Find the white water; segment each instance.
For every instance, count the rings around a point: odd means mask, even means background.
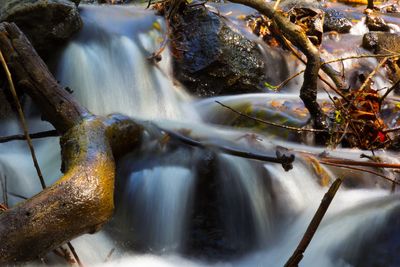
[[[189,237],[190,216],[193,206],[196,181],[210,177],[200,177],[197,166],[201,160],[193,150],[154,151],[155,142],[151,142],[142,158],[128,157],[119,168],[117,199],[118,203],[115,219],[106,230],[94,235],[86,235],[72,241],[85,266],[236,266],[240,267],[267,266],[282,266],[298,243],[327,188],[320,187],[315,174],[307,164],[297,160],[292,171],[286,172],[278,165],[260,163],[217,153],[215,178],[218,182],[215,195],[221,206],[216,208],[221,214],[224,223],[223,228],[228,245],[250,247],[250,251],[231,260],[218,259],[212,262],[205,260],[209,255],[200,255],[199,259],[185,257],[184,250]],[[231,128],[205,124],[215,114],[222,111],[209,99],[196,103],[178,86],[173,85],[168,76],[171,71],[168,55],[164,51],[160,69],[148,63],[146,57],[158,47],[157,38],[161,35],[152,27],[157,18],[136,8],[84,7],[82,11],[86,26],[81,35],[69,44],[62,55],[58,69],[58,78],[74,90],[75,97],[92,111],[99,114],[118,112],[141,118],[158,120],[163,127],[179,127],[190,129],[194,134],[211,142],[220,142],[274,154],[276,145],[302,150],[322,152],[322,148],[310,148],[291,143],[281,138],[272,142],[266,134],[255,139],[243,138],[250,130],[237,131]],[[353,266],[348,261],[360,253],[360,245],[391,223],[386,219],[394,212],[399,212],[400,204],[398,194],[390,195],[388,190],[373,188],[350,189],[343,186],[339,191],[305,255],[300,266]],[[26,148],[22,144],[4,144],[0,153],[1,172],[12,178],[10,191],[27,196],[40,191]],[[35,142],[40,163],[47,177],[57,177],[59,164],[57,140]],[[222,98],[224,103],[253,102],[266,105],[271,96],[244,95]],[[333,153],[349,158],[358,157],[358,151],[342,150]],[[108,264],[103,262],[112,248],[116,249]],[[47,127],[33,119],[32,126],[40,129]],[[293,95],[281,95],[290,102],[298,98]],[[332,180],[336,178],[335,172],[328,169]],[[50,255],[50,262],[59,262]],[[143,255],[133,248],[146,252]]]

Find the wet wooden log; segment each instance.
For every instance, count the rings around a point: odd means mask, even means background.
[[[81,234],[95,232],[112,216],[114,205],[113,199],[115,171],[115,158],[139,146],[142,127],[128,118],[118,115],[106,117],[100,117],[93,115],[85,108],[77,103],[57,82],[24,35],[15,24],[0,23],[0,48],[11,71],[16,87],[28,94],[40,109],[45,119],[51,123],[61,135],[62,170],[65,174],[54,184],[35,196],[6,211],[0,213],[0,264],[32,260],[42,255]]]

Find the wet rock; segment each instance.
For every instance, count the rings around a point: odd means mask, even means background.
[[[42,56],[58,45],[62,44],[67,40],[82,27],[82,21],[75,3],[69,0],[9,0],[5,1],[0,1],[0,21],[15,22],[28,37],[36,49]]]
[[[400,12],[400,8],[399,8],[398,4],[393,4],[391,5],[390,5],[386,7],[385,7],[383,11],[389,13],[398,13]]]
[[[373,50],[375,54],[384,53],[388,53],[389,51],[396,52],[396,53],[400,52],[400,35],[396,33],[375,32],[371,32],[366,34],[363,36],[362,46],[366,49]]]
[[[310,40],[315,46],[319,46],[322,41],[323,30],[324,12],[317,8],[307,8],[295,8],[291,9],[288,13],[288,17],[291,22],[296,24],[301,27],[307,36]]]
[[[350,19],[348,19],[344,13],[331,8],[327,8],[323,10],[325,11],[324,27],[324,32],[331,31],[335,31],[339,33],[349,33],[352,26]]]
[[[390,31],[390,29],[389,25],[385,22],[383,18],[379,17],[376,13],[375,15],[372,10],[367,9],[365,12],[367,16],[366,17],[366,24],[369,30],[372,31],[382,31],[386,32]]]
[[[175,77],[187,87],[192,92],[200,96],[243,93],[248,92],[263,91],[266,71],[266,66],[262,59],[263,55],[255,42],[248,39],[242,34],[232,29],[224,19],[204,8],[200,6],[196,7],[187,7],[182,13],[182,15],[176,15],[173,19],[173,25],[178,25],[173,29],[172,38],[172,49],[174,56],[174,69]]]
[[[70,0],[68,1],[74,2],[77,7],[79,5],[81,0]]]
[[[350,19],[342,12],[332,8],[327,8],[322,5],[320,1],[310,0],[283,0],[280,5],[280,6],[284,11],[288,11],[292,9],[299,8],[309,8],[318,9],[322,10],[325,14],[323,22],[323,26],[324,32],[331,31],[336,31],[340,33],[348,33],[352,26]]]

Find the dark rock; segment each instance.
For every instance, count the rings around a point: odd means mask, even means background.
[[[68,1],[74,2],[77,7],[79,5],[81,0],[70,0]]]
[[[322,41],[323,29],[324,13],[321,9],[315,8],[304,7],[298,8],[297,7],[291,9],[288,13],[288,17],[291,22],[296,24],[302,28],[307,36],[314,45],[319,46]]]
[[[68,0],[9,0],[5,1],[0,1],[0,21],[15,22],[28,37],[35,48],[42,56],[52,49],[56,46],[62,44],[67,40],[82,27],[82,22],[77,8],[75,4]]]
[[[242,34],[229,27],[227,23],[224,19],[204,8],[205,7],[188,7],[179,15],[174,16],[173,25],[178,25],[173,29],[172,38],[172,48],[174,56],[174,70],[175,76],[180,81],[191,91],[200,96],[241,93],[248,92],[263,91],[266,71],[266,66],[262,59],[263,55],[255,42],[248,39]]]
[[[348,33],[352,26],[350,19],[342,12],[332,8],[326,8],[322,5],[320,1],[310,0],[283,0],[280,5],[280,6],[284,11],[288,11],[295,8],[308,8],[321,9],[325,14],[323,25],[324,32],[331,31],[336,31],[340,33]]]
[[[366,24],[369,30],[372,31],[380,31],[389,32],[390,30],[390,29],[389,25],[385,22],[383,18],[380,17],[376,14],[369,10],[367,10],[366,13],[367,14],[366,19]]]
[[[386,54],[390,51],[391,52],[396,52],[396,53],[400,52],[400,35],[396,33],[376,32],[372,32],[365,34],[363,37],[362,46],[366,49],[372,50],[377,54]]]
[[[400,12],[400,8],[399,8],[398,4],[394,4],[390,5],[384,8],[384,12],[391,13],[398,13]]]
[[[344,13],[331,8],[327,8],[323,10],[325,11],[324,25],[324,32],[331,31],[335,31],[341,33],[349,33],[352,26],[350,19],[348,19]]]

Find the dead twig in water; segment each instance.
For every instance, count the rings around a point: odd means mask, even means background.
[[[359,161],[348,160],[335,158],[331,158],[323,157],[325,158],[320,158],[321,161],[327,163],[331,163],[344,165],[355,166],[375,167],[378,168],[387,168],[400,169],[400,164],[390,163],[375,162]]]
[[[206,149],[216,149],[221,152],[227,154],[240,157],[249,159],[253,159],[268,162],[277,163],[281,164],[285,171],[288,171],[293,168],[292,164],[295,158],[295,157],[292,153],[290,156],[282,155],[279,151],[276,152],[277,156],[275,157],[268,156],[261,154],[248,151],[244,151],[220,145],[215,144],[205,143],[193,139],[177,132],[172,131],[156,126],[160,130],[165,133],[172,138],[176,139],[185,144]]]
[[[377,172],[360,168],[349,166],[342,164],[331,163],[322,161],[318,161],[322,164],[336,167],[349,169],[358,171],[365,172],[375,175],[384,179],[394,184],[400,185],[400,182],[399,182],[381,174]]]
[[[75,250],[75,248],[73,247],[71,242],[67,242],[67,245],[71,252],[77,263],[80,267],[84,267],[84,266],[81,261]]]
[[[9,88],[13,98],[15,106],[16,106],[21,125],[23,129],[24,134],[32,157],[33,162],[43,189],[46,187],[42,173],[39,166],[33,146],[31,138],[30,138],[28,129],[23,111],[19,101],[9,69],[5,60],[2,52],[0,50],[0,57],[1,63],[6,74],[9,86]]]
[[[328,133],[328,130],[322,129],[313,129],[301,128],[283,125],[271,122],[266,121],[258,118],[253,117],[236,110],[231,107],[224,104],[218,101],[215,101],[215,102],[223,107],[228,109],[237,114],[243,117],[259,122],[268,125],[283,128],[287,130],[289,130],[299,132],[303,131],[307,132]]]
[[[311,241],[321,222],[335,195],[339,188],[342,182],[342,178],[338,178],[333,182],[328,191],[324,196],[318,209],[317,210],[308,227],[296,249],[284,266],[285,267],[297,267],[299,263],[302,259],[305,256],[303,255]]]
[[[29,137],[32,139],[36,139],[50,137],[58,137],[59,135],[59,133],[55,130],[48,130],[50,131],[46,131],[35,133],[29,134]],[[26,136],[22,134],[18,134],[20,135],[15,135],[0,137],[0,143],[2,143],[19,140],[26,140]]]

